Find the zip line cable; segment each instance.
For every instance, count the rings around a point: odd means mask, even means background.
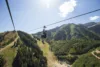
[[[12,23],[14,30],[15,32],[15,27],[13,19],[10,8],[8,1],[9,0],[5,0],[7,5],[7,6],[10,16]]]
[[[51,24],[45,25],[46,27],[49,26],[63,22],[69,20],[79,17],[89,14],[99,11],[100,11],[100,9],[97,9],[83,14],[78,15],[65,19]],[[32,30],[29,31],[37,30],[41,28],[42,28],[44,27],[40,27]]]

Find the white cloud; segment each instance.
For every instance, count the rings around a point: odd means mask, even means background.
[[[50,4],[46,4],[48,9],[49,7],[50,9]]]
[[[91,22],[92,21],[96,20],[100,18],[100,16],[92,16],[94,17],[90,17]]]
[[[69,13],[73,12],[75,8],[77,5],[77,4],[76,0],[70,0],[66,2],[65,1],[62,5],[61,4],[59,8],[60,12],[59,15],[60,13],[61,17],[66,17]]]

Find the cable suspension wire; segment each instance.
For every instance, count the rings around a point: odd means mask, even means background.
[[[5,0],[7,5],[7,6],[10,16],[12,23],[14,30],[15,32],[15,27],[13,19],[10,8],[8,1],[9,0]]]
[[[59,21],[56,22],[51,24],[45,25],[46,27],[49,26],[63,22],[69,20],[83,16],[89,14],[99,11],[100,11],[100,9],[98,9],[85,13],[71,17],[63,20]],[[29,31],[37,30],[42,28],[44,27],[40,27],[32,30]]]

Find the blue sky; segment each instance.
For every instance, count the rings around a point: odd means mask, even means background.
[[[100,0],[8,0],[10,5],[10,7],[13,17],[15,25],[17,30],[21,30],[29,33],[34,33],[42,30],[42,29],[30,31],[30,30],[35,29],[39,27],[53,23],[57,21],[59,21],[73,16],[81,14],[87,12],[100,8]],[[9,15],[5,1],[6,0],[0,0],[0,32],[8,31],[9,30],[13,30],[13,28],[10,17],[9,16]],[[100,21],[100,11],[94,13],[81,17],[71,20],[61,23],[48,27],[47,28],[47,29],[51,29],[61,25],[63,24],[74,23],[78,24],[79,23],[85,23],[95,21],[97,22]]]

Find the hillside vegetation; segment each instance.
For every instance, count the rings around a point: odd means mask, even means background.
[[[81,56],[80,56],[78,60],[77,59],[73,65],[73,67],[100,67],[100,60],[94,57],[92,54],[89,53]]]
[[[61,54],[61,55],[64,54],[65,54],[65,55],[70,53],[71,54],[77,54],[75,55],[79,54],[83,54],[86,53],[90,50],[94,48],[96,48],[100,46],[100,41],[92,40],[76,39],[72,39],[72,40],[58,41],[52,41],[50,45],[51,46],[51,50],[56,54],[58,55]]]
[[[15,40],[1,48],[1,49],[5,49],[1,51],[0,54],[0,65],[3,67],[47,67],[47,61],[45,57],[44,58],[43,53],[37,45],[37,41],[30,36],[29,34],[19,31],[18,32],[18,39],[14,38]],[[14,32],[13,34],[9,34],[9,36],[6,35],[6,37],[8,37],[14,35]],[[2,34],[4,34],[3,32]],[[4,41],[3,39],[2,41]]]
[[[48,67],[67,67],[69,65],[65,63],[63,63],[61,64],[58,60],[56,56],[54,54],[49,48],[50,48],[50,46],[46,41],[43,43],[42,44],[42,40],[37,40],[38,44],[38,45],[41,49],[43,51],[43,55],[47,58],[47,63]]]
[[[18,50],[18,52],[15,59],[13,63],[13,67],[47,67],[46,61],[47,63],[45,56],[44,58],[43,53],[37,45],[37,41],[32,38],[31,36],[26,33],[19,31],[18,32],[18,33],[22,43],[21,43],[17,45],[21,45],[20,46]]]
[[[12,31],[14,32],[5,32],[0,34],[0,48],[4,47],[13,41],[14,41],[14,40],[17,36],[16,32]]]

